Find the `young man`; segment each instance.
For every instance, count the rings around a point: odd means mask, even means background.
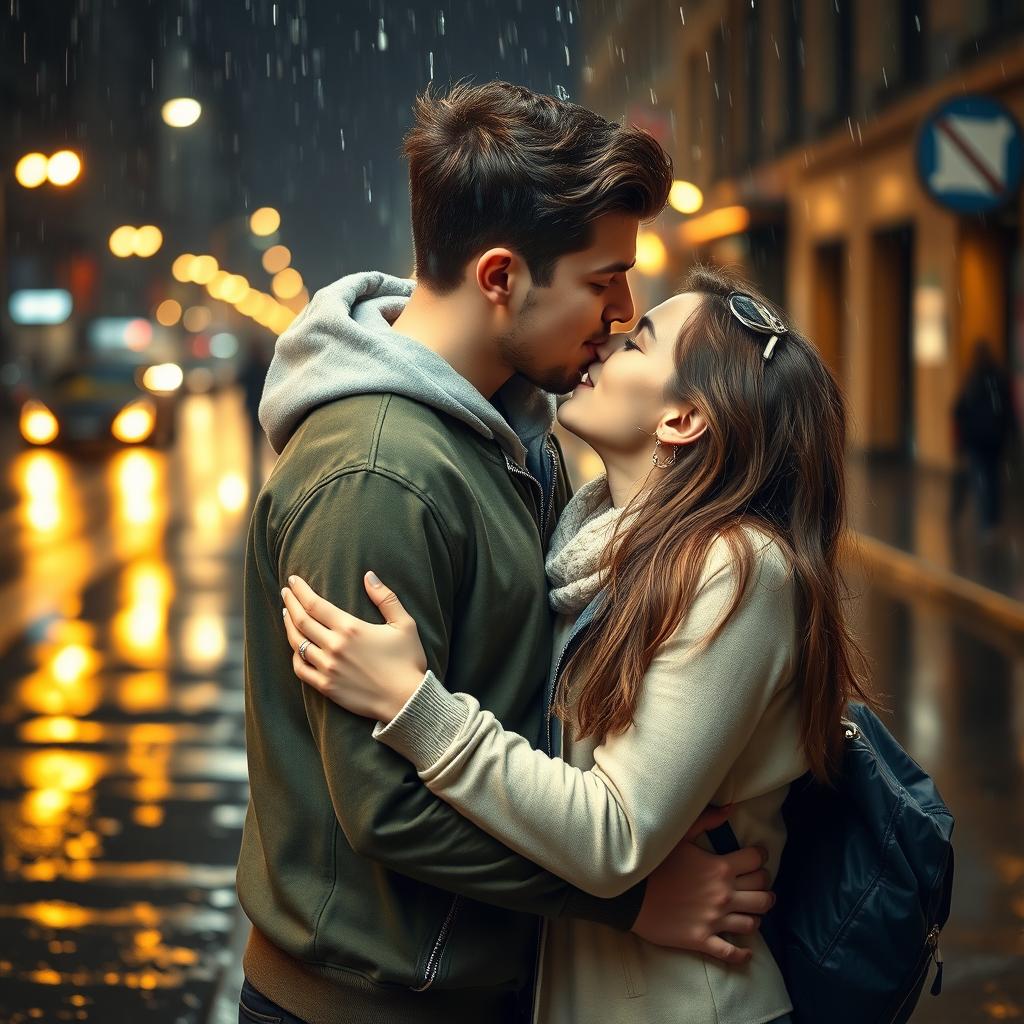
[[[764,888],[735,876],[761,867],[758,850],[719,859],[692,847],[670,874],[608,901],[589,896],[512,852],[433,797],[404,760],[373,740],[369,722],[349,715],[295,679],[281,615],[280,590],[294,572],[332,601],[368,619],[374,611],[361,582],[367,567],[379,567],[418,622],[431,668],[454,689],[474,693],[510,730],[540,736],[552,637],[543,552],[571,489],[552,428],[556,394],[571,390],[614,324],[635,316],[625,272],[634,264],[637,225],[661,211],[671,183],[671,162],[651,137],[576,107],[501,82],[420,99],[408,141],[417,283],[373,273],[351,275],[322,290],[278,343],[260,414],[280,460],[257,501],[248,541],[245,581],[247,724],[251,793],[238,872],[239,898],[254,927],[246,955],[241,1020],[294,1019],[313,1023],[509,1021],[535,967],[537,915],[568,915],[629,929],[652,941],[707,951],[714,925],[735,906],[718,907],[723,887]]]

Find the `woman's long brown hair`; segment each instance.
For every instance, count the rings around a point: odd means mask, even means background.
[[[796,678],[802,709],[802,741],[812,774],[826,783],[835,776],[842,747],[841,717],[849,699],[875,703],[867,689],[865,660],[848,627],[843,609],[849,594],[839,563],[846,514],[844,464],[846,413],[842,392],[813,344],[793,329],[778,341],[770,361],[761,358],[767,339],[742,325],[729,311],[727,295],[739,290],[766,304],[788,323],[781,311],[734,273],[702,265],[690,271],[682,291],[702,295],[702,301],[683,326],[676,344],[676,370],[665,391],[668,400],[693,404],[708,421],[708,429],[695,442],[679,447],[676,462],[668,469],[653,469],[651,483],[628,505],[602,563],[607,596],[595,618],[589,641],[576,650],[562,676],[571,682],[571,694],[561,687],[555,709],[579,737],[619,734],[632,724],[644,676],[654,656],[685,618],[693,602],[713,542],[724,537],[736,564],[738,580],[734,602],[700,645],[709,647],[744,599],[757,557],[743,525],[755,526],[775,539],[794,570],[797,593]]]

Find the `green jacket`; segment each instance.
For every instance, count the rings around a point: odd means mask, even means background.
[[[244,909],[262,937],[307,972],[321,1002],[327,985],[387,1001],[392,992],[517,990],[531,979],[539,915],[576,917],[628,929],[642,902],[642,885],[611,901],[589,896],[508,849],[428,792],[409,762],[372,738],[371,723],[348,713],[296,679],[282,621],[280,591],[290,573],[299,574],[329,600],[368,620],[381,621],[363,588],[363,573],[372,568],[396,592],[417,622],[430,669],[452,690],[471,693],[509,729],[540,742],[552,639],[543,551],[571,489],[556,439],[546,441],[554,482],[549,495],[511,461],[498,444],[431,406],[391,394],[365,394],[334,401],[315,410],[297,427],[256,503],[247,544],[245,579],[246,718],[251,794],[238,870],[238,891]],[[290,1008],[279,996],[297,977],[253,954],[245,964],[267,996]]]

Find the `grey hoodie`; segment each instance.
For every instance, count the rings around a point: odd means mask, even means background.
[[[295,428],[311,410],[328,402],[356,394],[393,393],[427,404],[464,422],[489,440],[495,438],[518,466],[537,472],[545,464],[538,454],[543,440],[553,427],[556,399],[516,374],[489,401],[442,357],[391,327],[413,292],[415,282],[372,271],[349,275],[320,290],[277,341],[259,409],[259,419],[275,451],[281,452]]]

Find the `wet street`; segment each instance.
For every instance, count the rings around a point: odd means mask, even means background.
[[[241,554],[250,499],[250,446],[239,395],[188,397],[182,406],[176,446],[164,453],[141,448],[83,459],[48,450],[5,449],[0,496],[2,591],[0,706],[0,1021],[204,1022],[231,1005],[238,922],[232,879],[246,799],[242,691]],[[890,695],[893,729],[937,781],[956,816],[957,882],[952,919],[943,937],[945,993],[938,1001],[924,995],[915,1022],[1024,1020],[1024,637],[888,583],[876,573],[859,580],[858,625],[874,662],[879,688]]]
[[[182,410],[177,448],[165,453],[140,448],[80,461],[50,450],[18,451],[3,466],[3,668],[0,720],[0,841],[3,869],[0,903],[0,1021],[204,1021],[235,931],[234,866],[247,796],[243,738],[240,552],[248,510],[248,436],[241,428],[240,401],[231,395],[190,397]]]

